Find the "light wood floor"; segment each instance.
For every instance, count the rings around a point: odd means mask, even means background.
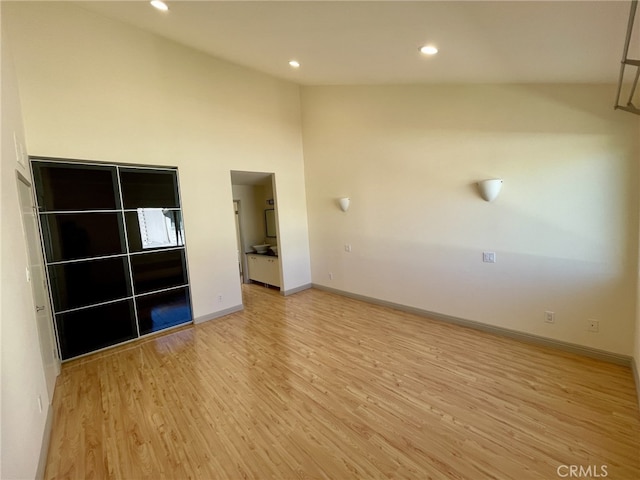
[[[278,292],[253,285],[244,290],[245,311],[63,365],[54,400],[54,423],[46,473],[47,479],[187,479],[399,478],[416,479],[557,479],[560,465],[605,468],[608,478],[616,480],[640,479],[640,420],[631,369],[519,342],[314,290],[283,298]]]

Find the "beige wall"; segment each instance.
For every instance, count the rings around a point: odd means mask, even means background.
[[[638,118],[612,110],[613,86],[455,86],[303,87],[303,129],[313,283],[443,314],[626,355],[632,355],[636,299],[638,240]],[[475,188],[475,181],[496,176],[505,179],[502,194],[493,204],[482,201]],[[334,203],[341,196],[351,196],[351,209],[345,214]],[[497,264],[482,262],[482,251],[496,251]],[[600,333],[587,332],[587,319],[600,320]],[[556,324],[543,323],[545,309],[556,312]],[[352,244],[352,253],[346,253],[343,245]]]
[[[25,273],[29,265],[21,218],[17,184],[18,171],[25,179],[30,180],[29,170],[18,163],[13,135],[24,146],[24,133],[16,79],[8,44],[5,25],[5,17],[1,12],[2,22],[0,83],[1,99],[1,149],[0,153],[1,233],[0,330],[1,334],[0,445],[0,478],[7,479],[35,478],[50,407],[31,290]],[[38,396],[42,403],[42,412],[38,405]]]
[[[230,170],[275,172],[278,189],[284,288],[291,289],[310,283],[310,272],[300,115],[299,87],[216,59],[69,4],[24,2],[7,6],[22,97],[29,154],[68,158],[178,166],[183,205],[194,316],[204,318],[242,303],[237,269],[236,244]]]

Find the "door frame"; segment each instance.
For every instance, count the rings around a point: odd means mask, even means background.
[[[28,264],[26,273],[27,280],[30,284],[34,317],[39,338],[40,351],[43,364],[48,394],[50,404],[52,401],[55,388],[56,378],[60,373],[61,367],[59,340],[52,308],[52,303],[48,272],[45,264],[42,233],[36,205],[35,193],[32,182],[16,170],[16,182],[22,230]],[[42,294],[44,305],[37,305],[40,301],[35,289],[39,287],[34,283],[33,264],[42,271]],[[27,228],[25,216],[28,210],[32,210],[33,230]],[[20,192],[21,187],[28,189],[27,197],[29,204],[25,204],[26,197]],[[35,237],[34,239],[29,238],[31,230]],[[46,318],[41,317],[46,314]]]
[[[238,199],[233,199],[234,209],[234,219],[236,223],[236,237],[238,249],[238,260],[240,267],[240,273],[241,283],[249,283],[247,262],[244,250],[244,245],[243,238],[241,217],[242,213],[242,201]]]

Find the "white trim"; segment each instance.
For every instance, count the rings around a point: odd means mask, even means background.
[[[241,303],[237,305],[232,307],[194,318],[193,323],[196,324],[200,324],[212,320],[234,313],[241,311],[245,308]]]
[[[183,210],[179,207],[140,207],[138,208],[126,208],[122,210],[126,213],[129,213],[136,212],[140,209],[144,209],[142,210],[149,208],[165,210],[172,211],[179,211]]]
[[[180,246],[164,247],[139,251],[132,251],[128,254],[132,256],[138,255],[168,251],[179,250],[185,250],[185,245]]]
[[[114,165],[118,165],[123,167],[123,168],[143,170],[148,169],[153,170],[176,171],[177,171],[178,167],[164,166],[154,166],[142,165],[130,164],[126,164],[122,163],[124,164],[112,164]]]
[[[31,161],[61,164],[95,166],[122,166],[125,168],[146,169],[159,170],[175,171],[179,168],[175,166],[163,166],[141,165],[125,163],[115,163],[108,161],[101,162],[99,161],[90,161],[78,159],[74,159],[53,157],[49,157],[29,156],[29,160]]]
[[[53,406],[50,402],[48,406],[44,429],[42,439],[35,479],[40,480],[45,478],[45,473],[50,443],[53,423]]]
[[[133,299],[133,295],[129,296],[116,299],[98,303],[93,303],[89,305],[74,308],[65,310],[57,311],[53,314],[56,315],[65,314],[100,306],[116,303]]]
[[[116,177],[118,192],[118,197],[121,207],[120,212],[122,223],[123,234],[125,245],[126,258],[129,274],[129,285],[131,289],[132,297],[131,296],[132,301],[135,325],[137,338],[140,338],[140,330],[137,305],[135,295],[135,284],[133,276],[133,272],[131,258],[131,252],[129,244],[127,227],[124,212],[124,200],[122,190],[120,171],[120,167],[115,164]]]
[[[128,213],[137,212],[139,208],[129,208],[127,209],[98,209],[76,210],[56,210],[38,211],[38,213],[43,215],[58,214],[73,214],[96,213],[122,213],[120,212]],[[181,211],[181,207],[157,207],[163,210],[172,211]],[[157,208],[155,207],[148,207],[151,208]]]
[[[82,214],[89,213],[93,214],[98,213],[119,213],[123,210],[117,209],[94,209],[90,210],[62,210],[44,211],[38,210],[39,215],[50,215],[71,214]]]
[[[187,249],[186,232],[184,211],[182,209],[182,199],[180,187],[180,174],[178,168],[175,166],[175,174],[176,186],[180,208],[180,219],[182,230],[177,230],[182,236],[182,245],[181,247],[184,251],[183,258],[187,284],[189,290],[188,299],[192,322],[195,324],[192,296],[191,281],[190,283],[189,263]]]
[[[75,259],[59,261],[51,262],[46,263],[47,266],[58,265],[69,264],[74,263],[87,262],[115,258],[123,257],[127,256],[126,252],[121,254],[105,255],[106,256],[91,257]]]
[[[309,283],[284,291],[286,290],[280,290],[280,294],[284,296],[288,296],[305,290],[309,289],[313,287],[313,284]]]
[[[68,260],[64,260],[46,263],[47,266],[52,265],[59,265],[75,263],[86,262],[108,259],[112,258],[125,257],[129,255],[133,256],[138,255],[168,251],[179,250],[186,250],[184,245],[180,246],[161,248],[145,250],[136,252],[137,251],[133,251],[128,254],[127,253],[81,258]]]
[[[150,292],[139,293],[135,294],[135,297],[140,297],[147,296],[159,293],[161,293],[182,288],[189,288],[189,284],[187,282],[186,284],[182,284],[177,286],[169,287],[163,289],[150,291]]]

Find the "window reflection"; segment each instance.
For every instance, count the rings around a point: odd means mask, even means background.
[[[142,208],[132,211],[125,212],[125,215],[129,247],[132,252],[140,252],[155,249],[178,247],[184,246],[184,230],[179,209]]]
[[[158,208],[136,208],[137,220],[137,226],[138,232],[131,232],[130,237],[139,236],[141,250],[180,246],[184,246],[184,230],[182,224],[179,210],[164,209]],[[135,228],[135,222],[130,222],[133,224],[127,228]],[[139,244],[136,240],[135,244]]]

